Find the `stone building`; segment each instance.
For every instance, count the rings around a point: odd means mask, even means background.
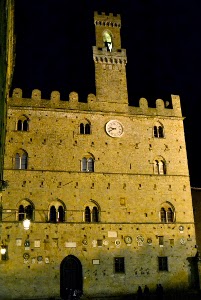
[[[24,98],[22,90],[18,88],[14,89],[12,96],[8,101],[7,128],[4,164],[4,178],[9,184],[2,197],[1,247],[7,251],[1,255],[0,299],[19,299],[37,297],[64,297],[69,290],[80,290],[86,295],[114,295],[136,293],[138,286],[148,285],[151,290],[155,290],[156,284],[161,283],[165,289],[187,290],[197,285],[196,248],[194,221],[182,116],[179,96],[171,95],[172,108],[166,108],[162,99],[156,99],[156,108],[150,108],[146,99],[140,98],[138,107],[129,106],[126,77],[126,50],[121,48],[121,38],[120,34],[121,22],[120,15],[94,13],[96,44],[93,48],[93,58],[95,66],[96,95],[88,94],[87,104],[79,102],[77,92],[71,92],[68,101],[61,101],[59,91],[53,91],[49,100],[41,98],[41,90],[34,89],[30,99]],[[29,229],[25,230],[22,223],[24,219],[32,220]]]

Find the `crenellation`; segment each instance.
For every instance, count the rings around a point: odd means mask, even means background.
[[[177,95],[171,95],[172,103],[174,108],[169,108],[162,99],[157,99],[155,108],[148,106],[148,100],[144,98],[140,98],[139,103],[139,107],[123,104],[118,104],[112,105],[112,103],[103,103],[97,102],[97,97],[93,94],[88,94],[87,103],[83,102],[79,102],[79,98],[78,93],[72,91],[69,95],[69,101],[65,101],[60,99],[60,95],[59,91],[55,91],[51,92],[50,99],[41,99],[41,91],[37,89],[34,89],[31,94],[31,98],[22,98],[22,90],[19,88],[15,88],[13,91],[12,98],[8,99],[11,106],[29,107],[30,105],[36,108],[43,107],[49,109],[53,108],[66,110],[71,109],[77,109],[86,111],[89,110],[89,111],[94,109],[98,111],[113,111],[115,110],[123,113],[127,112],[131,115],[158,116],[156,115],[170,117],[182,117],[181,110],[180,101],[180,97]],[[38,100],[35,102],[33,101]]]
[[[15,98],[22,98],[22,89],[18,88],[14,88],[16,89],[13,89],[12,97]]]
[[[31,98],[34,100],[41,100],[41,91],[37,89],[35,89],[32,91]]]
[[[60,93],[57,91],[52,91],[51,94],[50,100],[51,100],[57,103],[60,99]]]
[[[94,46],[93,49],[93,58],[95,63],[114,64],[122,64],[126,65],[127,62],[126,49],[117,49],[113,48],[113,51],[108,54],[107,48],[105,47],[98,47]]]

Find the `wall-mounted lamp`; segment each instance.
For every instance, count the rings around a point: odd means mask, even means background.
[[[23,226],[25,230],[28,230],[30,227],[30,223],[31,223],[29,219],[24,219],[23,222]]]
[[[6,250],[7,250],[6,246],[2,244],[1,247],[1,251],[0,249],[1,255],[5,255],[6,254]]]

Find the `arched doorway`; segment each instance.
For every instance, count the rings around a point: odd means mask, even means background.
[[[60,294],[62,299],[67,299],[67,295],[71,289],[72,292],[76,290],[81,292],[82,294],[83,288],[82,265],[78,258],[72,255],[67,255],[69,256],[65,257],[61,263],[60,268]]]

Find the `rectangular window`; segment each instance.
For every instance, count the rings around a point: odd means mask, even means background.
[[[101,247],[103,245],[103,241],[101,240],[97,240],[97,246]]]
[[[166,257],[158,257],[158,265],[159,271],[168,271],[168,258]]]
[[[115,273],[125,273],[124,257],[118,257],[114,258],[114,261]]]
[[[162,236],[157,237],[159,238],[159,246],[162,247],[163,247],[164,243],[164,237]]]

